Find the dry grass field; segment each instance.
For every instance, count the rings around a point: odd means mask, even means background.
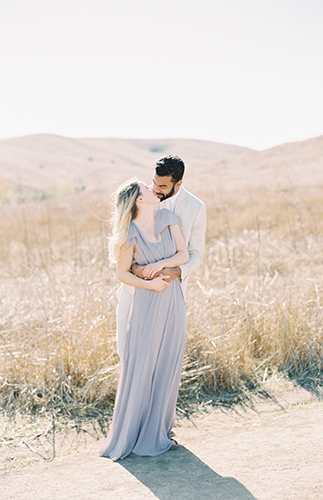
[[[323,267],[322,248],[323,226],[322,217],[323,187],[295,186],[284,189],[258,187],[227,190],[199,190],[198,194],[206,201],[208,220],[204,263],[190,280],[187,301],[188,327],[187,345],[180,392],[182,401],[209,397],[226,392],[237,395],[256,387],[277,372],[303,380],[320,379],[323,370],[322,307],[323,296],[322,273]],[[108,261],[107,242],[110,197],[103,191],[97,190],[22,204],[2,203],[0,218],[0,296],[1,304],[0,327],[0,371],[1,405],[6,414],[35,410],[44,411],[52,408],[65,414],[96,412],[110,408],[114,398],[119,369],[115,340],[115,318],[117,283],[114,269]]]

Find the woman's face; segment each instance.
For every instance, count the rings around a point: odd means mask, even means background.
[[[147,204],[158,204],[160,201],[158,197],[154,192],[152,188],[143,182],[139,182],[140,193],[138,197],[138,199],[142,198],[143,202]]]

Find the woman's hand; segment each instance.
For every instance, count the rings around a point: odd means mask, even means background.
[[[163,266],[162,261],[160,261],[155,263],[146,265],[142,267],[142,274],[144,279],[150,279],[154,278],[155,275],[163,269]]]
[[[159,292],[163,291],[165,288],[170,286],[170,284],[165,281],[165,280],[169,277],[165,275],[161,275],[149,281],[149,288],[152,290]]]

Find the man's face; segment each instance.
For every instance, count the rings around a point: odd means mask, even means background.
[[[153,179],[153,190],[160,200],[160,201],[164,201],[166,199],[171,197],[176,194],[179,188],[182,183],[182,180],[175,183],[172,180],[172,176],[158,176],[155,172]]]

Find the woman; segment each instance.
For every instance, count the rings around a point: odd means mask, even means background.
[[[131,453],[141,456],[154,456],[178,446],[169,437],[174,422],[176,405],[186,338],[186,318],[184,298],[178,280],[167,281],[167,276],[157,274],[165,267],[173,267],[186,263],[189,257],[185,242],[178,225],[179,218],[169,210],[159,210],[159,199],[144,182],[132,181],[121,187],[117,194],[113,233],[110,243],[110,255],[117,263],[118,278],[121,282],[135,287],[131,312],[128,325],[124,351],[121,361],[121,370],[115,404],[113,419],[107,438],[100,451],[102,455],[116,460],[125,457]],[[133,261],[143,266],[144,280],[132,274],[130,269]]]

